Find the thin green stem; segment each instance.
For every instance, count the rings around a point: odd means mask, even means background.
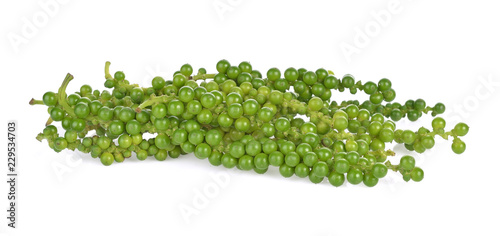
[[[53,121],[54,120],[50,117],[49,117],[45,125],[46,126],[50,125]]]
[[[37,100],[33,98],[32,98],[29,103],[31,105],[44,105],[43,101],[41,100]]]
[[[328,132],[328,133],[323,136],[328,137],[336,141],[339,140],[355,139],[356,135],[351,133],[348,133],[344,131],[339,132],[335,132],[333,129]]]
[[[109,68],[111,63],[108,61],[105,63],[105,78],[108,79],[113,79],[113,78],[109,72]]]
[[[73,117],[77,117],[76,116],[73,110],[69,105],[67,102],[66,91],[66,89],[69,83],[74,77],[69,73],[68,73],[65,78],[61,86],[58,91],[58,102],[69,115]]]
[[[399,170],[399,166],[397,165],[392,165],[390,161],[386,161],[385,164],[387,168],[394,171],[395,172],[397,172]]]
[[[37,140],[41,142],[42,140],[46,138],[44,134],[43,133],[39,133],[36,137]]]
[[[159,103],[164,103],[168,102],[174,98],[174,96],[168,95],[164,95],[160,96],[152,96],[148,99],[144,101],[136,108],[136,112],[139,113],[145,108]]]

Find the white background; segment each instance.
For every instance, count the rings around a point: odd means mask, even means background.
[[[178,1],[74,1],[60,2],[42,0],[38,1],[1,1],[0,6],[0,66],[2,113],[2,145],[6,145],[7,120],[17,120],[19,153],[18,229],[7,229],[6,212],[0,214],[0,234],[9,235],[208,235],[254,235],[258,234],[338,236],[345,235],[499,235],[499,204],[498,107],[500,84],[500,43],[498,6],[489,1],[323,1],[260,1],[238,0]],[[397,102],[423,97],[431,106],[440,101],[447,105],[448,129],[461,120],[469,124],[470,132],[464,139],[468,150],[461,156],[453,154],[450,141],[438,141],[434,149],[425,155],[416,155],[417,164],[425,170],[425,179],[419,183],[404,183],[398,175],[391,175],[372,188],[361,186],[332,187],[326,182],[316,185],[300,178],[283,179],[275,169],[264,175],[212,166],[205,160],[199,160],[191,155],[159,163],[152,158],[142,162],[132,159],[105,168],[98,160],[76,152],[64,152],[57,154],[34,138],[43,128],[48,115],[42,106],[30,107],[27,102],[33,97],[40,99],[44,92],[57,89],[68,71],[76,77],[67,89],[74,92],[84,83],[103,90],[105,60],[112,61],[111,71],[123,70],[129,80],[147,87],[153,75],[168,77],[187,61],[196,68],[205,67],[210,72],[215,71],[215,63],[223,57],[235,64],[245,60],[264,73],[269,68],[303,67],[313,70],[323,66],[339,75],[350,73],[362,81],[390,78],[398,94]],[[415,124],[405,121],[397,123],[400,128],[430,126],[431,119],[423,119]],[[367,99],[367,95],[349,96],[334,92],[334,99]],[[0,210],[7,206],[7,185],[0,194]],[[199,199],[206,187],[216,191],[205,202]],[[198,215],[182,216],[181,207],[193,207]],[[347,55],[341,50],[346,45],[356,47],[354,55]],[[214,181],[210,175],[226,176],[228,180],[223,184]],[[399,151],[394,163],[405,153],[399,146],[394,148]],[[3,160],[0,175],[5,176],[6,160]],[[365,41],[355,39],[366,33]],[[377,15],[383,15],[383,21],[378,21]],[[42,5],[52,3],[48,10]]]

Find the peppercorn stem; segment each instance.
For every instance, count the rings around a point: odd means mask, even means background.
[[[105,63],[105,78],[108,79],[113,79],[113,78],[109,72],[109,68],[111,63],[108,61]]]
[[[45,140],[45,135],[43,133],[39,133],[36,137],[37,140],[41,142],[44,138]]]
[[[387,168],[396,172],[397,172],[399,168],[398,167],[400,166],[396,165],[392,165],[390,161],[386,161],[385,164]]]
[[[145,108],[153,105],[159,103],[164,103],[168,102],[174,98],[173,96],[169,95],[156,96],[152,95],[151,97],[143,102],[136,108],[136,112],[139,113]]]
[[[50,117],[49,117],[45,125],[47,126],[51,124],[53,121],[54,120]]]
[[[37,100],[33,98],[32,98],[29,103],[31,105],[42,105],[44,104],[42,100]]]
[[[65,78],[61,86],[58,91],[58,102],[69,115],[73,117],[77,117],[76,116],[73,110],[69,105],[67,102],[66,97],[66,89],[69,83],[74,77],[69,73],[68,73]]]

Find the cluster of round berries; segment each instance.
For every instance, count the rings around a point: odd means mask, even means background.
[[[191,65],[185,63],[170,81],[158,76],[153,79],[150,87],[141,87],[126,80],[124,72],[109,73],[109,61],[105,67],[105,87],[113,90],[94,90],[88,85],[81,86],[80,91],[67,95],[66,87],[73,78],[69,73],[58,91],[45,93],[42,100],[31,100],[30,104],[43,104],[47,106],[50,117],[44,130],[37,136],[38,140],[47,140],[50,147],[57,152],[65,149],[78,150],[97,158],[105,165],[123,161],[134,153],[140,161],[152,156],[160,161],[191,153],[201,159],[207,159],[213,165],[265,173],[270,166],[278,167],[282,176],[307,178],[314,183],[320,183],[326,178],[334,186],[340,186],[346,181],[352,184],[364,183],[367,187],[375,186],[380,178],[385,177],[389,169],[401,173],[405,181],[421,181],[424,176],[422,169],[415,166],[415,159],[408,155],[401,157],[397,166],[386,159],[396,154],[385,147],[387,143],[395,142],[403,145],[409,150],[421,153],[435,145],[435,135],[446,139],[453,137],[452,150],[458,154],[465,152],[465,143],[459,138],[467,134],[469,127],[463,123],[456,124],[453,129],[446,131],[444,118],[434,117],[431,130],[422,127],[416,131],[397,129],[396,122],[404,118],[415,121],[424,114],[439,115],[445,111],[445,107],[441,102],[430,108],[423,99],[410,100],[402,104],[395,102],[396,93],[390,80],[384,78],[377,83],[356,81],[352,75],[344,75],[341,79],[325,69],[312,70],[289,68],[282,73],[278,68],[270,68],[264,76],[247,62],[242,62],[236,66],[223,59],[216,64],[217,74],[209,74],[201,67],[195,75]],[[333,89],[342,92],[347,90],[352,94],[362,91],[369,95],[369,101],[331,101]],[[65,133],[61,135],[52,121],[60,121]]]

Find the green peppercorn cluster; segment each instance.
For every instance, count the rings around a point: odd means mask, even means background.
[[[207,159],[212,165],[264,173],[272,166],[278,168],[281,175],[287,178],[295,175],[301,178],[307,178],[314,183],[320,183],[326,178],[334,186],[341,186],[346,180],[351,184],[361,184],[372,187],[391,170],[401,173],[404,180],[422,181],[424,174],[423,170],[415,165],[414,157],[407,155],[401,157],[397,166],[386,159],[396,154],[385,147],[387,143],[403,144],[408,150],[422,153],[434,146],[436,135],[446,139],[453,138],[452,151],[458,154],[465,152],[466,145],[460,138],[468,133],[469,127],[463,123],[456,124],[453,129],[446,131],[446,121],[440,117],[433,118],[431,130],[423,127],[416,131],[397,129],[396,122],[404,118],[414,122],[429,111],[433,117],[445,112],[445,107],[441,102],[430,108],[423,99],[409,100],[402,104],[395,102],[396,93],[390,80],[383,78],[376,83],[356,81],[351,74],[338,79],[333,72],[322,69],[311,71],[304,69],[287,68],[282,74],[278,68],[270,68],[265,77],[248,62],[243,62],[236,66],[232,65],[226,60],[220,60],[216,66],[217,74],[209,74],[201,67],[195,75],[191,65],[185,64],[168,80],[158,76],[152,79],[151,87],[141,87],[126,80],[124,72],[109,73],[109,61],[105,67],[105,87],[113,90],[94,90],[88,85],[81,86],[80,91],[67,95],[66,87],[73,78],[69,73],[58,91],[45,93],[42,100],[31,100],[30,104],[43,104],[47,106],[50,117],[43,132],[36,136],[38,140],[47,140],[50,147],[57,152],[67,149],[81,151],[97,158],[105,165],[123,161],[135,154],[139,160],[144,160],[151,156],[160,161],[191,153],[200,159]],[[339,102],[331,100],[333,90],[340,92],[348,90],[352,95],[364,91],[370,98],[362,103],[356,100]],[[65,131],[62,137],[52,122],[59,121]]]

